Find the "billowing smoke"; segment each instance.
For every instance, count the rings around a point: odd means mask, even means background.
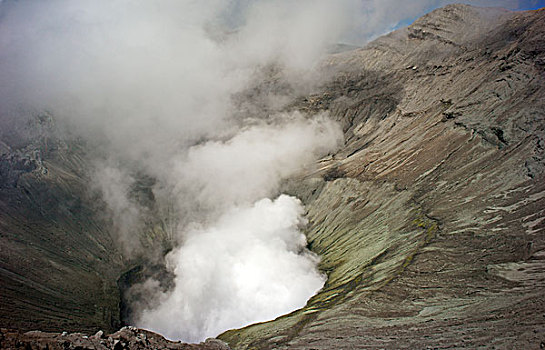
[[[228,210],[213,224],[205,228],[195,228],[187,232],[183,244],[167,256],[168,262],[176,276],[174,290],[161,296],[159,306],[142,314],[138,325],[160,331],[167,337],[197,341],[225,330],[246,325],[253,322],[269,320],[305,305],[308,298],[321,288],[325,280],[316,269],[317,258],[305,249],[306,239],[299,229],[304,223],[302,216],[305,210],[298,199],[283,195],[273,201],[264,198],[251,205],[237,206]]]
[[[170,168],[169,176],[179,181],[177,189],[184,195],[178,195],[179,198],[190,196],[201,208],[216,208],[225,209],[225,203],[229,207],[233,204],[249,203],[257,199],[269,196],[275,193],[281,181],[314,162],[317,157],[335,149],[343,139],[340,128],[323,114],[310,118],[304,118],[298,111],[290,114],[277,115],[273,123],[256,125],[239,130],[235,136],[226,141],[212,141],[189,148],[186,157],[174,159]]]
[[[252,322],[268,320],[303,306],[308,298],[321,288],[325,278],[315,269],[318,259],[306,249],[306,238],[300,231],[304,224],[304,209],[298,199],[283,195],[272,201],[267,198],[276,193],[280,180],[294,174],[321,154],[336,148],[343,137],[339,127],[323,116],[307,119],[296,113],[282,116],[272,125],[260,125],[241,130],[237,135],[225,142],[210,142],[190,148],[185,158],[177,160],[169,175],[180,180],[175,192],[178,199],[192,198],[191,203],[201,209],[201,218],[211,211],[220,217],[209,219],[206,225],[194,221],[183,233],[180,246],[167,256],[168,266],[175,275],[175,288],[166,293],[159,292],[159,306],[144,311],[137,319],[138,325],[158,331],[169,337],[197,341],[230,328],[242,326]]]
[[[295,198],[279,194],[280,182],[313,163],[318,157],[334,151],[342,142],[342,132],[326,115],[305,115],[288,109],[294,95],[311,92],[319,82],[319,60],[333,44],[344,41],[360,44],[410,18],[447,1],[420,0],[401,4],[397,1],[321,0],[200,1],[186,0],[78,0],[8,0],[0,2],[0,127],[4,132],[16,119],[31,113],[49,112],[68,133],[84,139],[93,152],[96,169],[92,188],[99,189],[112,217],[120,247],[127,256],[153,254],[139,241],[149,222],[160,222],[174,248],[166,257],[166,265],[174,277],[173,287],[165,289],[160,281],[150,279],[135,287],[148,301],[138,301],[133,318],[137,324],[159,331],[170,337],[196,341],[227,329],[273,318],[303,305],[324,283],[324,276],[316,269],[318,258],[305,249],[303,205]],[[135,200],[138,185],[149,189],[147,199]]]

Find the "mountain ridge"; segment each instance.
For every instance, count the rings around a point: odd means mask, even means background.
[[[542,146],[544,135],[543,100],[543,10],[518,13],[498,10],[499,16],[474,37],[459,36],[461,41],[445,40],[437,35],[421,37],[411,34],[434,26],[429,24],[446,12],[450,17],[479,19],[484,11],[464,5],[453,5],[435,11],[407,28],[378,39],[364,48],[332,56],[327,64],[340,67],[341,72],[325,92],[301,100],[299,107],[310,112],[328,110],[332,117],[343,124],[347,145],[332,158],[322,162],[322,181],[314,173],[291,184],[290,192],[302,198],[307,206],[310,225],[307,234],[310,246],[322,257],[321,268],[328,272],[328,281],[323,291],[309,301],[305,308],[270,323],[227,332],[219,336],[235,348],[324,348],[351,347],[382,348],[451,346],[459,348],[485,346],[538,347],[545,327],[538,311],[544,308],[538,290],[544,278],[537,271],[541,265],[543,218],[543,159]],[[507,266],[532,270],[527,276],[505,279]],[[514,292],[518,288],[525,290],[525,298]],[[467,27],[460,25],[456,29],[463,32]],[[394,45],[398,50],[391,54]]]

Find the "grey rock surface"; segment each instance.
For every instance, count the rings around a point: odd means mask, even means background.
[[[123,327],[117,332],[107,335],[100,331],[94,335],[88,336],[81,333],[47,333],[39,331],[20,332],[4,329],[0,329],[0,348],[5,349],[45,350],[68,349],[96,349],[101,350],[112,349],[116,350],[129,349],[169,349],[192,350],[228,350],[230,349],[226,343],[216,339],[209,339],[199,344],[188,344],[174,341],[170,341],[158,334],[149,331],[131,327]]]

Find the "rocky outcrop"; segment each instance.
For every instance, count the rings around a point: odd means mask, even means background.
[[[92,349],[104,350],[109,349],[119,350],[126,349],[169,349],[192,350],[229,350],[229,346],[221,341],[216,339],[209,339],[199,344],[189,344],[178,342],[169,341],[160,335],[152,332],[131,327],[124,327],[115,333],[106,335],[103,331],[98,331],[95,335],[88,336],[81,333],[46,333],[39,331],[31,331],[23,333],[18,331],[12,331],[5,329],[0,329],[0,348],[5,349],[48,350],[81,349],[79,350]]]
[[[459,5],[450,5],[426,15],[407,28],[392,33],[358,50],[333,55],[325,66],[342,72],[321,93],[303,98],[293,107],[311,112],[325,110],[342,123],[347,143],[339,153],[322,161],[320,170],[287,183],[286,190],[304,199],[310,223],[307,234],[310,248],[322,257],[321,268],[329,274],[325,287],[302,309],[273,321],[226,332],[219,336],[234,348],[285,349],[475,347],[538,348],[545,340],[545,304],[543,300],[545,237],[545,183],[544,179],[545,97],[545,10],[518,13]]]

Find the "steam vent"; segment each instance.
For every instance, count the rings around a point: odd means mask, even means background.
[[[545,9],[522,10],[449,4],[386,34],[396,23],[379,27],[379,9],[354,20],[358,1],[302,1],[300,5],[262,1],[215,5],[178,1],[120,4],[115,2],[1,1],[0,9],[0,349],[545,349]],[[346,32],[365,22],[370,27],[348,37]],[[395,17],[396,5],[384,11]]]

